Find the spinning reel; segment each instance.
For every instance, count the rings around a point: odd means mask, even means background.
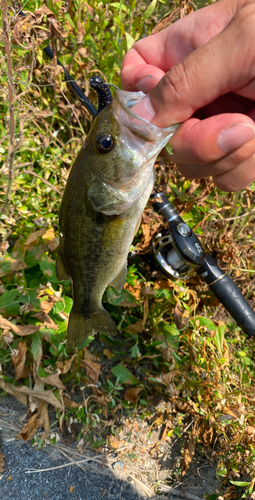
[[[227,274],[218,267],[216,253],[210,254],[205,251],[199,239],[191,229],[184,221],[163,193],[158,193],[154,191],[152,198],[155,211],[162,215],[165,222],[168,223],[168,230],[161,232],[153,236],[152,246],[155,259],[158,265],[164,274],[171,279],[186,279],[191,272],[196,272],[208,285],[220,302],[235,320],[242,330],[249,335],[255,335],[255,314],[245,298],[228,274]]]

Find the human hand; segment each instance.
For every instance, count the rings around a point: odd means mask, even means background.
[[[190,14],[162,31],[139,41],[127,53],[123,61],[122,76],[123,88],[127,90],[141,90],[149,94],[131,109],[136,113],[159,127],[166,127],[177,123],[184,122],[170,141],[173,151],[172,161],[176,162],[179,169],[186,177],[199,178],[212,175],[215,183],[221,190],[232,191],[242,189],[255,180],[255,6],[255,0],[221,0],[221,1]],[[164,158],[169,155],[164,151]]]

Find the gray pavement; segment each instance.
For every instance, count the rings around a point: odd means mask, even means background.
[[[62,460],[53,461],[49,455],[44,449],[38,450],[27,443],[20,441],[7,441],[1,440],[1,451],[5,458],[5,462],[4,473],[0,481],[0,496],[1,500],[11,499],[14,500],[32,500],[36,499],[47,500],[134,500],[140,500],[146,497],[137,493],[134,488],[129,482],[115,478],[113,474],[109,473],[105,474],[82,470],[76,466],[60,468],[49,471],[27,474],[26,471],[30,469],[42,469],[54,467],[67,462]]]

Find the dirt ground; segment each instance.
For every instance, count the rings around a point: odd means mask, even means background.
[[[197,451],[187,472],[182,478],[182,482],[176,481],[178,467],[181,457],[180,439],[175,437],[170,441],[161,441],[156,430],[149,435],[151,442],[155,441],[155,455],[146,453],[142,441],[142,428],[137,436],[137,440],[141,442],[141,446],[137,446],[135,459],[121,448],[117,450],[105,449],[103,454],[87,449],[79,454],[75,441],[67,447],[65,442],[61,440],[54,446],[49,443],[40,450],[36,447],[15,438],[26,421],[26,408],[12,397],[5,396],[0,399],[0,441],[2,453],[5,457],[5,463],[0,485],[5,498],[11,498],[17,500],[35,498],[43,492],[42,498],[55,499],[96,500],[103,497],[107,500],[134,500],[150,498],[181,500],[202,500],[210,495],[219,493],[216,475],[216,464],[211,462],[210,458]],[[26,473],[30,469],[41,469],[40,473]],[[81,463],[71,467],[74,461]],[[62,485],[60,494],[59,487],[60,480]]]

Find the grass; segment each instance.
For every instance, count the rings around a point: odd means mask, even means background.
[[[81,448],[88,443],[102,451],[106,445],[113,450],[130,441],[123,422],[134,417],[140,422],[157,422],[148,426],[147,441],[156,428],[162,431],[161,441],[169,442],[179,435],[183,452],[179,467],[169,484],[175,484],[189,468],[196,448],[217,463],[217,472],[224,499],[251,495],[254,487],[255,427],[254,400],[254,341],[242,333],[197,276],[190,276],[186,282],[165,280],[154,266],[148,242],[150,235],[162,225],[160,217],[148,206],[132,247],[138,253],[130,261],[126,287],[118,298],[109,287],[104,298],[105,305],[120,328],[119,338],[112,340],[102,335],[88,339],[82,349],[71,353],[66,346],[67,322],[72,303],[70,282],[57,283],[55,264],[58,241],[58,211],[67,176],[91,121],[89,114],[65,85],[61,69],[47,59],[42,49],[51,41],[58,56],[91,100],[95,103],[95,97],[88,87],[88,79],[96,73],[110,83],[120,85],[121,62],[126,51],[137,39],[150,33],[156,22],[168,12],[168,3],[133,0],[111,3],[92,1],[88,5],[82,0],[76,0],[65,10],[61,1],[53,0],[46,3],[57,18],[36,12],[25,27],[21,28],[9,4],[8,21],[13,20],[8,31],[12,44],[11,59],[14,87],[14,154],[9,201],[6,196],[12,149],[9,130],[9,108],[6,57],[2,41],[1,67],[5,69],[0,76],[1,113],[6,119],[0,125],[0,207],[0,225],[2,254],[0,264],[0,384],[2,398],[10,391],[27,403],[27,395],[36,395],[41,402],[39,408],[30,403],[30,418],[21,437],[31,439],[41,447],[50,439],[53,443],[65,429]],[[239,193],[227,194],[216,189],[210,180],[190,181],[182,177],[174,167],[161,160],[157,163],[156,187],[163,189],[188,223],[194,228],[209,251],[216,250],[222,267],[229,273],[254,307],[254,204],[255,198],[254,185]],[[54,435],[48,416],[50,405],[55,406],[59,429]],[[155,397],[171,406],[171,411],[155,411]],[[25,13],[45,6],[45,2],[27,1]]]

